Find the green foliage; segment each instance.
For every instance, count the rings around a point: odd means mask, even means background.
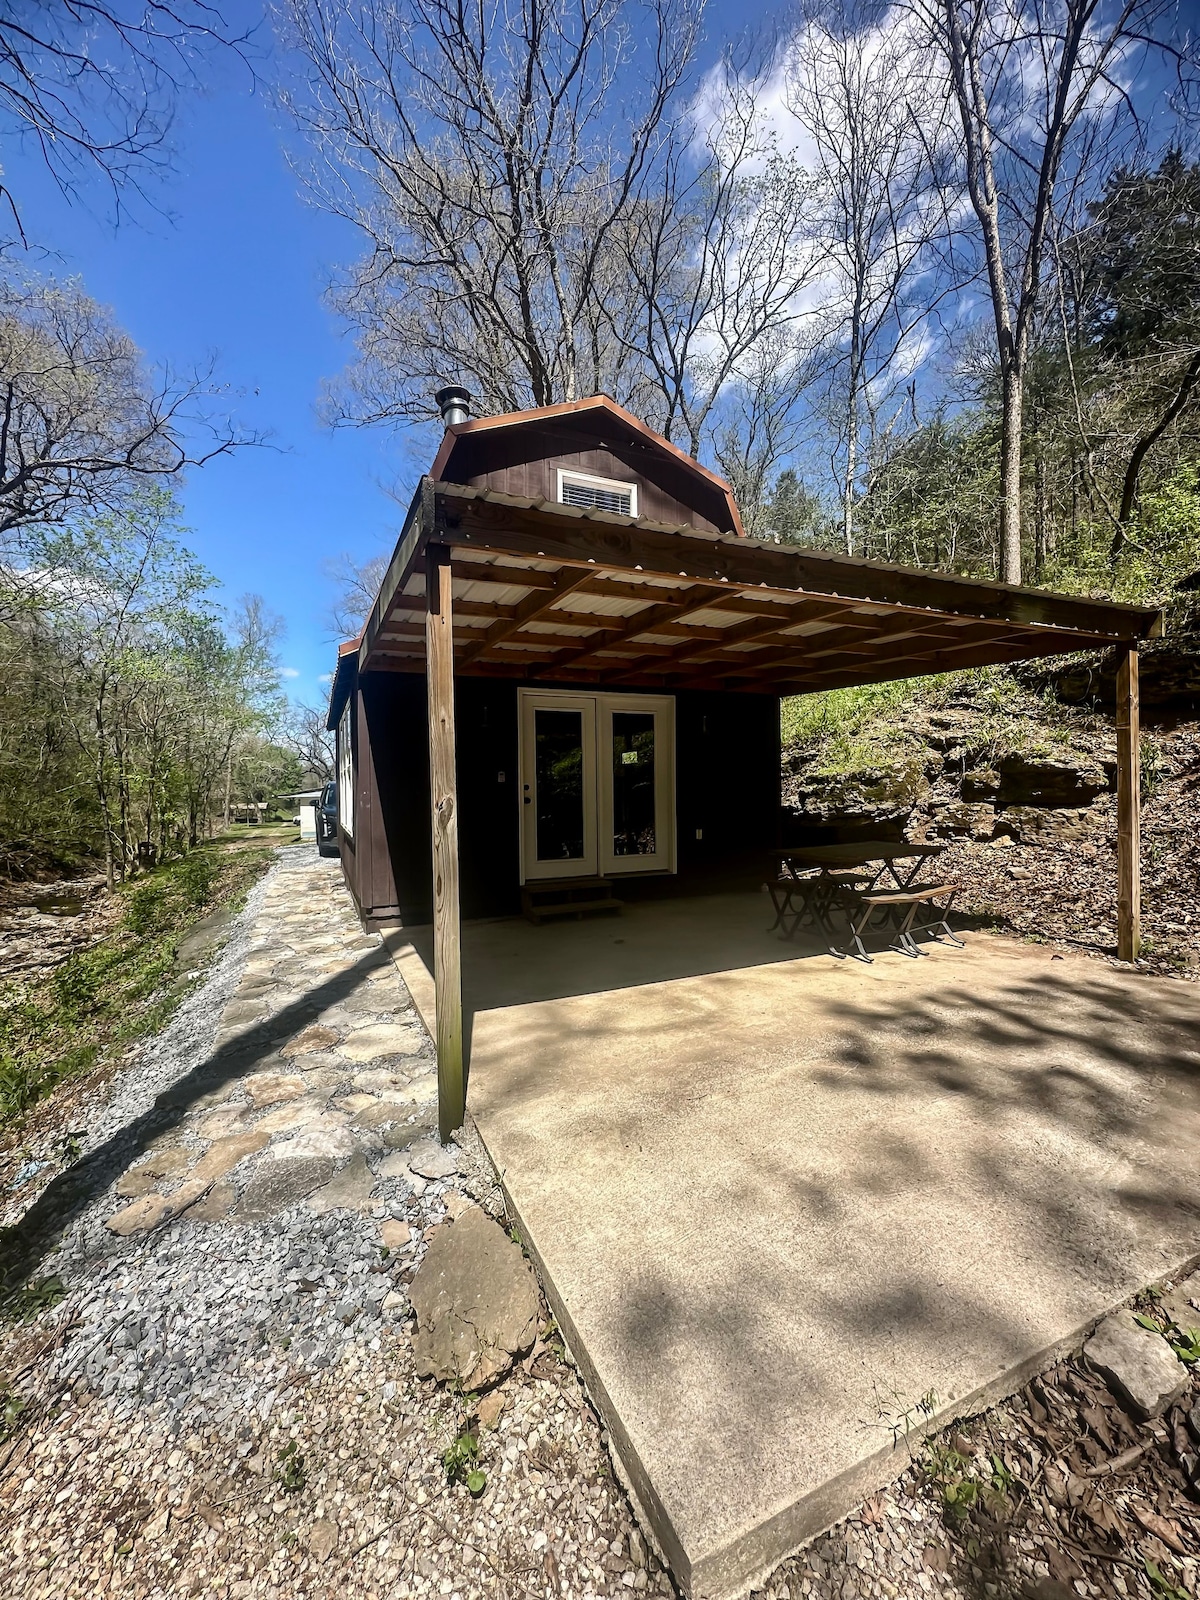
[[[1194,1600],[1190,1592],[1174,1584],[1164,1575],[1156,1564],[1147,1558],[1143,1558],[1142,1564],[1154,1595],[1160,1600]]]
[[[230,779],[235,800],[247,789],[296,787],[296,760],[263,737],[281,716],[278,675],[272,652],[275,624],[252,596],[227,620],[211,598],[215,582],[185,546],[174,500],[161,489],[141,489],[120,509],[60,526],[23,528],[16,563],[0,566],[0,865],[16,875],[38,864],[107,856],[113,880],[123,880],[145,863],[183,854],[206,831]]]
[[[305,1457],[300,1453],[298,1444],[294,1439],[278,1451],[274,1477],[285,1493],[294,1494],[302,1492],[307,1484],[307,1471]]]
[[[802,757],[805,770],[814,776],[833,777],[920,763],[926,748],[922,735],[908,724],[907,713],[968,704],[976,714],[977,736],[986,747],[985,765],[1013,752],[1048,755],[1068,744],[1078,715],[1024,688],[1006,669],[997,667],[826,691],[784,699],[781,704],[781,738],[784,749]]]
[[[1072,535],[1064,540],[1044,575],[1047,585],[1068,592],[1104,595],[1123,602],[1161,604],[1169,601],[1178,582],[1200,570],[1200,467],[1186,462],[1178,465],[1166,480],[1142,495],[1129,540],[1114,559],[1112,554],[1113,530],[1111,523],[1093,518],[1083,521]]]
[[[6,1385],[0,1385],[0,1445],[6,1443],[19,1432],[29,1412],[29,1402],[17,1392]]]
[[[49,1275],[23,1284],[0,1302],[0,1312],[6,1320],[16,1322],[29,1322],[59,1302],[65,1294],[65,1288],[58,1275]]]
[[[469,1430],[463,1430],[443,1454],[442,1460],[448,1483],[452,1484],[463,1483],[473,1497],[481,1494],[486,1486],[486,1474],[478,1467],[479,1443],[475,1434]]]
[[[52,1092],[58,1084],[92,1068],[104,1055],[162,1026],[188,990],[174,963],[180,938],[201,915],[217,904],[235,902],[270,861],[268,850],[227,852],[220,846],[206,846],[123,889],[123,915],[118,928],[92,946],[69,956],[40,986],[12,989],[0,1006],[0,1127],[19,1121],[34,1104]]]
[[[975,1472],[973,1459],[954,1444],[933,1441],[927,1447],[924,1463],[926,1475],[939,1491],[945,1519],[951,1526],[962,1527],[976,1510],[982,1510],[992,1517],[1004,1516],[1008,1511],[1011,1493],[1017,1481],[997,1453],[990,1456],[988,1472],[982,1475]]]

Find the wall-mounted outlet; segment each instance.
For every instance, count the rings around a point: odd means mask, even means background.
[[[497,783],[503,783],[506,781],[506,773],[502,770],[497,772]]]

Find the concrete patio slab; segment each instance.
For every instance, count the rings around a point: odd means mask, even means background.
[[[888,952],[869,967],[801,953],[766,933],[765,901],[748,895],[630,905],[620,919],[533,927],[519,921],[464,925],[464,971],[471,1030],[470,1107],[539,1263],[560,1324],[599,1404],[640,1507],[685,1590],[702,1597],[736,1594],[906,1465],[905,1432],[973,1411],[1016,1388],[1138,1288],[1190,1264],[1200,1246],[1200,989],[1117,970],[1100,961],[974,934],[963,952],[937,946],[918,963]],[[418,1007],[432,1009],[423,930],[388,937]]]

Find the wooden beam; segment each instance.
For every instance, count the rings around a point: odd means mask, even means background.
[[[560,600],[589,581],[587,572],[576,569],[564,569],[558,574],[552,589],[535,589],[514,608],[511,616],[498,621],[488,628],[481,639],[473,641],[461,659],[461,666],[469,665],[492,646],[516,633],[528,622],[551,610]]]
[[[452,564],[453,577],[462,581],[480,582],[505,586],[522,586],[533,589],[544,589],[553,588],[559,574],[538,569],[460,560],[454,560]]]
[[[1117,682],[1116,726],[1118,782],[1117,805],[1118,835],[1118,958],[1128,963],[1136,960],[1141,944],[1140,835],[1140,733],[1139,666],[1136,644],[1122,647]]]
[[[428,547],[426,554],[427,600],[427,675],[434,914],[434,963],[439,1134],[445,1143],[464,1121],[466,1088],[463,1036],[453,652],[452,580],[450,550],[441,545]]]
[[[436,537],[458,547],[492,550],[515,558],[526,557],[688,579],[691,583],[720,583],[858,600],[864,602],[1000,620],[1033,627],[1059,627],[1080,633],[1080,647],[1132,637],[1149,637],[1161,630],[1161,612],[1149,608],[1064,596],[990,582],[845,558],[806,548],[767,546],[732,536],[685,531],[666,532],[598,517],[574,518],[560,511],[527,509],[491,501],[455,486],[437,485],[435,497]]]
[[[609,630],[603,639],[586,641],[580,648],[561,654],[552,665],[555,669],[573,664],[597,652],[606,650],[626,639],[635,638],[643,633],[653,631],[656,623],[667,620],[677,620],[691,612],[704,609],[712,604],[711,593],[706,587],[679,592],[679,597],[663,604],[651,604],[635,616],[626,618],[597,619],[597,625]]]

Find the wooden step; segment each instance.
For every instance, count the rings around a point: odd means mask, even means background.
[[[525,917],[535,923],[551,918],[622,909],[623,903],[612,895],[612,881],[599,876],[573,879],[559,879],[524,885],[522,891],[522,904]]]

